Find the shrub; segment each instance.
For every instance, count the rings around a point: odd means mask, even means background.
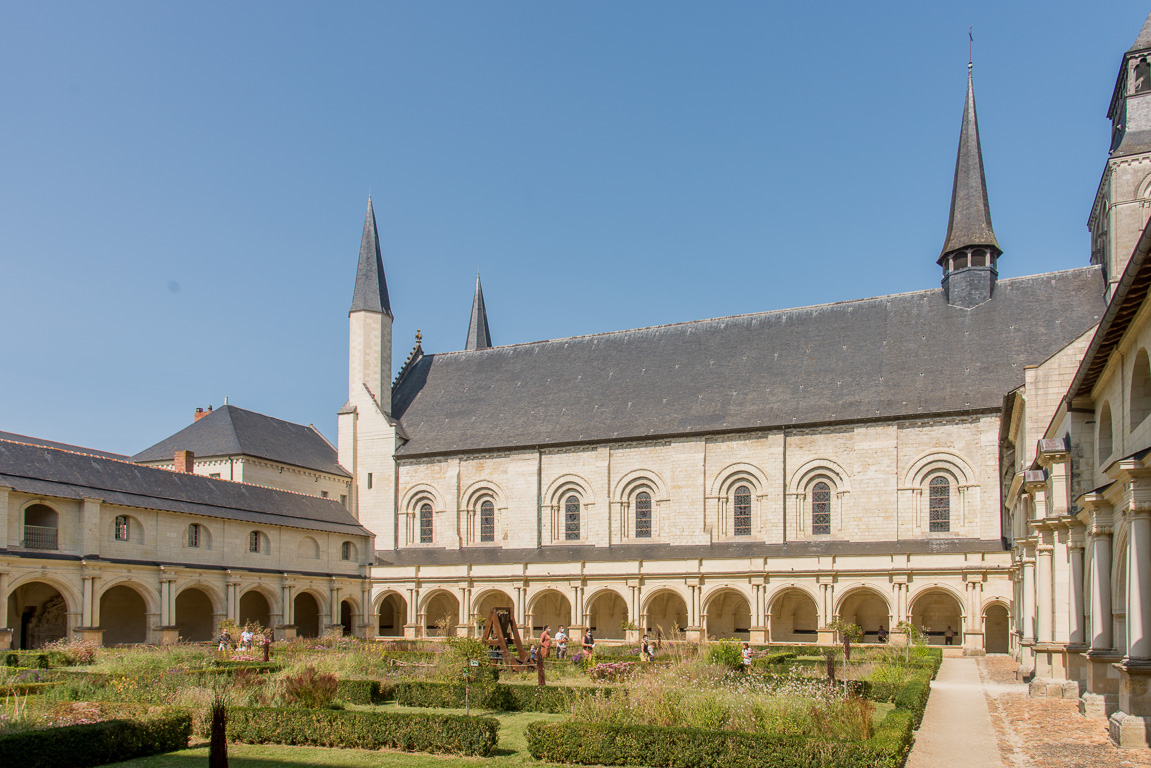
[[[53,666],[74,666],[92,664],[96,659],[100,645],[95,641],[64,638],[45,645],[44,649],[49,655],[49,663]]]
[[[594,680],[609,682],[620,682],[632,676],[638,669],[638,662],[624,661],[623,662],[603,663],[597,664],[588,671],[589,677]]]
[[[834,741],[804,737],[695,729],[645,726],[610,726],[563,722],[533,722],[527,726],[528,751],[535,759],[560,763],[658,766],[662,768],[694,768],[701,766],[732,768],[780,768],[784,766],[811,766],[815,768],[896,768],[902,765],[906,742],[886,731],[884,740]]]
[[[733,670],[742,669],[742,657],[740,644],[734,641],[722,641],[711,644],[708,649],[707,663]]]
[[[496,719],[442,714],[392,713],[274,708],[229,708],[228,713],[228,736],[230,740],[248,743],[272,743],[343,748],[371,749],[392,748],[401,750],[487,756],[497,743],[499,723]]]
[[[338,681],[336,698],[347,703],[368,705],[381,703],[393,699],[395,695],[394,686],[371,680],[350,680],[342,679]]]
[[[297,706],[307,708],[321,708],[330,705],[335,698],[338,687],[337,679],[334,675],[320,673],[314,667],[309,665],[304,671],[297,675],[286,676],[283,681],[284,687],[284,701],[290,706]]]
[[[191,729],[191,716],[184,711],[138,720],[112,720],[96,723],[22,732],[0,736],[0,765],[28,768],[57,768],[62,765],[77,768],[100,765],[187,748]]]
[[[469,693],[471,705],[495,711],[527,711],[553,713],[571,712],[573,704],[581,699],[610,695],[611,689],[565,686],[536,686],[498,684],[494,685],[472,685]],[[465,690],[462,683],[407,682],[395,684],[394,695],[397,704],[404,706],[441,708],[461,708],[465,706]]]

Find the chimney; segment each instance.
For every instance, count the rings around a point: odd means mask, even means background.
[[[175,451],[175,471],[186,473],[193,473],[195,461],[194,452],[186,450]]]
[[[194,421],[198,421],[202,418],[212,413],[213,408],[210,404],[205,411],[203,408],[197,407],[194,415]]]

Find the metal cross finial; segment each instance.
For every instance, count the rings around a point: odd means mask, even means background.
[[[969,25],[969,70],[972,66],[973,58],[973,25]]]
[[[421,343],[422,341],[422,333],[418,328],[415,336],[417,344]]]

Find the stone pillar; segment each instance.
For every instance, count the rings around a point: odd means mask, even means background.
[[[93,596],[94,590],[94,577],[84,576],[82,580],[81,613],[81,623],[84,628],[89,628],[94,626]]]
[[[407,613],[406,622],[404,628],[404,637],[408,639],[413,639],[419,636],[418,627],[419,629],[417,608],[418,598],[418,589],[410,588],[407,591]]]
[[[1036,643],[1051,643],[1053,639],[1052,563],[1053,553],[1053,546],[1048,542],[1049,534],[1045,534],[1043,542],[1037,549],[1036,576]]]
[[[1070,585],[1071,579],[1070,572],[1069,531],[1065,526],[1052,533],[1052,622],[1053,626],[1052,638],[1055,643],[1068,643],[1070,639]]]
[[[178,629],[175,625],[175,591],[174,587],[175,577],[161,577],[160,584],[160,610],[158,631],[160,635],[160,644],[172,644],[179,641]]]
[[[99,577],[95,576],[82,576],[81,615],[81,626],[74,629],[81,640],[92,641],[102,644],[103,631],[99,627],[100,622],[99,601],[97,593],[96,583]]]
[[[470,604],[468,597],[468,588],[464,586],[458,587],[459,596],[458,617],[456,631],[456,635],[460,637],[467,637],[471,635],[471,628],[473,623],[471,619]]]
[[[0,569],[0,650],[10,649],[13,633],[13,629],[9,626],[8,605],[8,572]],[[4,516],[6,519],[6,489],[0,487],[0,506],[4,506]],[[5,534],[6,528],[0,528],[0,540]]]
[[[1111,599],[1112,592],[1111,579],[1111,552],[1112,542],[1110,529],[1099,528],[1092,530],[1092,584],[1091,607],[1091,650],[1107,650],[1113,647],[1112,632],[1113,621]]]
[[[1069,634],[1069,639],[1071,643],[1079,645],[1084,644],[1086,640],[1084,600],[1084,542],[1077,537],[1071,541],[1070,556],[1070,567]]]
[[[281,617],[281,624],[278,628],[277,638],[284,641],[295,639],[296,635],[296,628],[294,618],[294,586],[288,583],[281,583],[281,600],[282,604]]]
[[[378,618],[371,601],[371,586],[370,582],[365,580],[361,584],[361,595],[360,599],[361,609],[361,633],[365,640],[372,640],[376,636],[378,629]]]
[[[226,581],[226,601],[227,619],[238,623],[239,617],[238,581],[232,580]]]
[[[1109,719],[1109,730],[1112,741],[1121,747],[1145,747],[1149,746],[1148,730],[1151,725],[1151,507],[1147,503],[1131,502],[1128,513],[1127,584],[1126,605],[1127,655],[1118,666],[1120,672],[1118,710]],[[1141,484],[1134,484],[1136,493],[1142,490]]]
[[[1022,633],[1023,641],[1028,644],[1033,644],[1036,637],[1036,590],[1035,559],[1029,558],[1022,563],[1023,576],[1022,595],[1023,610],[1021,614],[1022,624]]]

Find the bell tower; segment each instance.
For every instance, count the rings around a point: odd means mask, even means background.
[[[1131,48],[1124,54],[1107,114],[1112,126],[1112,138],[1108,160],[1088,220],[1088,227],[1091,234],[1091,263],[1102,266],[1106,283],[1106,296],[1109,301],[1151,213],[1151,15],[1149,15]]]

